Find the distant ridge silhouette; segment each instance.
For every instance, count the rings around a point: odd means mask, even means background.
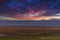
[[[23,21],[25,20],[0,20],[0,26],[60,26],[60,20],[42,20],[38,21],[28,20]]]

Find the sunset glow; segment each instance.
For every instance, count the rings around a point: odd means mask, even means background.
[[[9,17],[6,19],[7,18],[3,18],[3,20],[8,20],[9,18],[9,20],[11,19],[14,20],[12,19],[16,20],[14,19],[19,20],[50,20],[55,19],[60,20],[60,0],[54,0],[56,1],[52,0],[7,0],[9,1],[5,0],[6,1],[1,0],[0,5],[0,16]],[[0,20],[1,20],[1,19],[0,18]]]

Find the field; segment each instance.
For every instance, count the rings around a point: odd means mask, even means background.
[[[34,35],[35,36],[31,35],[20,35],[18,36],[2,36],[1,35],[0,40],[60,40],[60,35],[55,35],[51,36],[50,34],[50,36],[44,35],[46,36]]]
[[[0,34],[3,34],[1,35],[0,36],[0,40],[60,40],[60,27],[46,27],[48,26],[44,27],[40,26],[42,27],[0,27]],[[2,35],[3,35],[3,36],[2,37]]]

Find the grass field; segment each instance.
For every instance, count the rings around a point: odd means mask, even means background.
[[[60,40],[60,27],[0,27],[0,34],[4,34],[8,36],[0,36],[0,40]]]
[[[60,40],[60,34],[51,34],[53,35],[49,34],[51,35],[46,34],[42,34],[41,36],[41,34],[31,35],[23,34],[25,35],[14,35],[4,36],[0,36],[0,40]]]

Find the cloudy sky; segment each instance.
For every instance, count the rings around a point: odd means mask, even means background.
[[[23,19],[21,20],[27,19],[25,20],[30,19],[28,20],[35,19],[33,20],[38,19],[41,17],[39,16],[45,16],[43,17],[48,16],[60,16],[60,0],[0,0],[0,16],[7,17],[17,19]],[[0,18],[1,18],[2,17],[0,17]]]

